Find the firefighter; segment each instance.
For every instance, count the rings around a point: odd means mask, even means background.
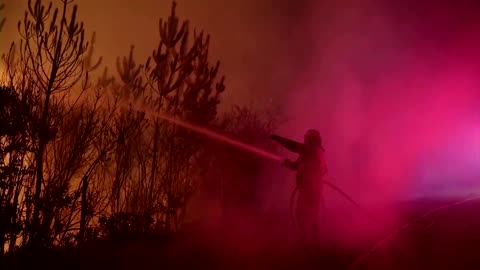
[[[304,137],[304,142],[300,143],[277,135],[271,135],[271,138],[287,149],[299,155],[295,162],[285,158],[283,165],[296,172],[296,183],[297,201],[296,214],[294,219],[302,234],[302,238],[307,241],[314,241],[318,239],[318,231],[320,223],[320,214],[324,213],[323,190],[322,181],[327,172],[327,168],[324,155],[325,150],[322,145],[322,138],[317,130],[312,129],[307,131]],[[295,193],[292,194],[292,204]]]

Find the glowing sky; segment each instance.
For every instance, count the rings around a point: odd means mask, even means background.
[[[298,16],[288,7],[295,7],[286,0],[276,1],[246,1],[238,0],[228,1],[228,6],[224,0],[179,0],[177,7],[177,13],[181,19],[188,19],[193,27],[205,30],[212,35],[210,52],[213,59],[221,59],[222,71],[227,75],[229,90],[226,98],[231,101],[230,96],[249,102],[258,101],[258,92],[265,93],[270,89],[280,87],[284,88],[291,78],[289,74],[294,68],[292,64],[298,57],[293,48],[289,48],[291,35],[288,24]],[[83,0],[78,2],[80,18],[84,20],[87,32],[97,31],[97,52],[104,57],[106,64],[114,64],[117,56],[127,55],[131,44],[136,45],[137,62],[144,62],[144,58],[151,54],[159,39],[158,30],[158,18],[169,16],[171,1],[163,0],[138,0],[133,2],[129,0]],[[6,8],[4,12],[8,19],[0,41],[0,50],[5,50],[16,33],[16,23],[22,15],[27,1],[5,0]],[[267,93],[261,97],[268,98]]]

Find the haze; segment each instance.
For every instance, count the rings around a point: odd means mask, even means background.
[[[222,71],[227,77],[224,110],[232,103],[246,104],[259,108],[278,108],[288,121],[281,124],[278,133],[300,140],[307,129],[316,128],[321,131],[327,151],[331,175],[340,186],[361,201],[375,201],[414,196],[432,196],[441,192],[445,194],[472,192],[478,186],[480,144],[478,71],[480,66],[479,55],[480,36],[478,32],[480,8],[474,1],[375,1],[295,1],[291,0],[261,1],[182,0],[178,2],[177,14],[183,19],[189,19],[194,28],[206,30],[211,36],[211,58],[221,60]],[[126,0],[83,1],[79,2],[79,15],[84,21],[88,31],[97,33],[97,54],[104,57],[104,62],[113,73],[116,56],[127,55],[130,43],[135,45],[137,62],[142,62],[150,55],[158,40],[158,18],[168,16],[171,1],[136,0],[134,4]],[[12,40],[16,38],[16,22],[22,17],[25,6],[24,1],[6,0],[5,15],[8,19],[0,38],[2,53],[6,50]],[[266,176],[285,175],[283,171],[278,173],[266,172]],[[284,179],[294,176],[289,174]]]

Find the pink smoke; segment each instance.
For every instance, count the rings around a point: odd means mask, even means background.
[[[333,174],[352,187],[358,185],[362,187],[361,193],[370,198],[380,199],[411,192],[408,188],[418,168],[418,158],[423,159],[431,153],[443,148],[454,138],[459,136],[460,129],[470,125],[474,131],[474,124],[469,117],[478,105],[479,84],[476,79],[478,68],[471,54],[474,48],[471,44],[479,39],[470,40],[471,32],[458,34],[457,40],[451,41],[430,51],[429,42],[419,37],[405,45],[407,36],[394,32],[401,30],[387,15],[383,16],[379,6],[363,7],[345,4],[340,7],[329,21],[323,23],[334,29],[327,36],[315,30],[317,13],[326,14],[319,8],[336,8],[325,4],[317,9],[312,6],[312,19],[308,26],[311,34],[318,37],[316,41],[317,47],[311,62],[288,98],[287,113],[292,120],[280,130],[289,136],[301,139],[304,131],[313,127],[318,128],[324,136],[325,146],[330,157],[329,162]],[[366,83],[363,72],[369,72],[372,79]],[[357,169],[355,163],[364,165]],[[396,43],[396,48],[388,47]]]
[[[416,196],[436,196],[432,186],[440,186],[447,190],[453,190],[462,183],[467,183],[470,190],[480,187],[478,164],[480,144],[478,117],[480,85],[478,79],[480,64],[478,51],[479,37],[475,30],[479,24],[454,25],[446,15],[444,6],[434,6],[419,18],[409,14],[400,14],[401,20],[392,15],[395,8],[379,5],[379,1],[362,2],[362,6],[355,1],[342,1],[341,5],[328,0],[317,4],[312,2],[310,19],[302,27],[306,34],[312,35],[315,46],[310,63],[299,78],[287,98],[286,112],[290,120],[277,132],[300,140],[307,129],[316,127],[323,135],[332,180],[358,201],[371,209],[375,206],[384,220],[391,221],[395,220],[395,209],[388,208],[391,202]],[[353,218],[358,214],[337,195],[327,194],[327,204],[339,215],[345,215],[342,232],[348,231],[357,236],[365,235],[365,230],[375,231],[377,227],[364,224],[363,218]],[[452,35],[443,35],[444,29],[449,29]]]

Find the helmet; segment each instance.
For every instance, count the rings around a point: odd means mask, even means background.
[[[314,129],[311,129],[307,131],[305,135],[305,141],[309,141],[313,143],[317,146],[323,149],[322,144],[322,139],[320,135],[319,131],[318,131]]]
[[[319,131],[318,131],[314,129],[311,129],[306,132],[305,137],[308,137],[314,139],[319,142],[321,143],[322,140],[320,135]]]

